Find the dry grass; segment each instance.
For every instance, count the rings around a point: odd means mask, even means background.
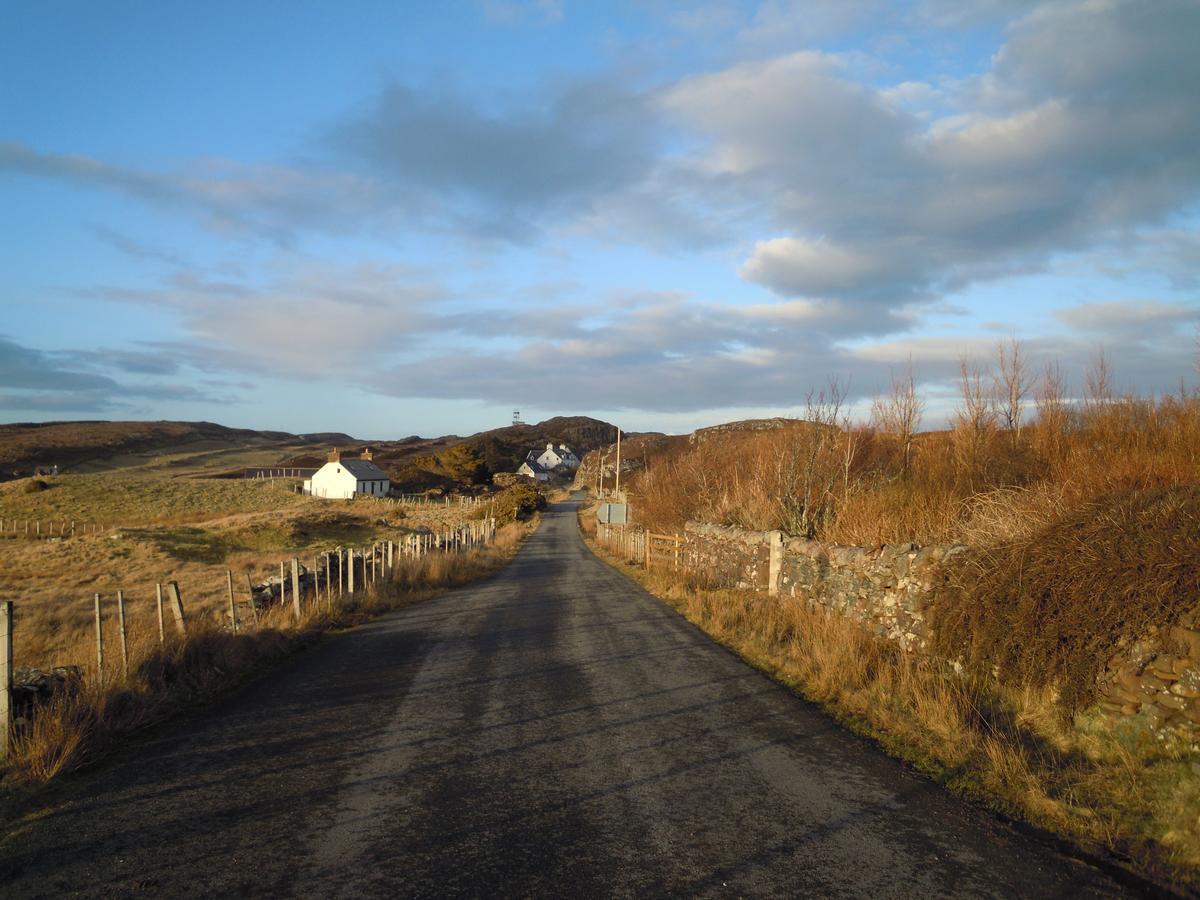
[[[1035,825],[1072,839],[1087,851],[1106,853],[1164,885],[1190,890],[1200,886],[1200,761],[1185,748],[1135,740],[1080,719],[1075,728],[1065,720],[1048,687],[1003,691],[994,682],[960,677],[934,662],[904,652],[844,618],[792,599],[706,589],[666,573],[647,574],[609,559],[718,641],[736,650],[751,663],[821,705],[847,726],[879,741],[888,751],[909,761],[952,788]]]
[[[292,492],[298,480],[203,479],[158,477],[125,473],[98,474],[43,477],[49,489],[33,493],[24,492],[25,479],[0,484],[0,518],[137,526],[147,524],[200,522],[227,515],[319,505],[321,501]]]
[[[901,542],[986,544],[1028,534],[1065,511],[1114,492],[1150,490],[1200,484],[1200,396],[1186,395],[1154,399],[1112,398],[1067,409],[1055,408],[1017,433],[980,428],[964,435],[963,428],[916,435],[909,462],[894,436],[867,428],[797,427],[764,432],[736,432],[692,446],[675,446],[650,460],[648,471],[631,476],[629,489],[641,523],[654,530],[677,531],[690,519],[760,530],[778,529],[835,543],[866,546]]]
[[[1057,688],[1065,710],[1076,711],[1094,703],[1097,680],[1109,659],[1119,651],[1122,640],[1170,628],[1196,609],[1200,591],[1200,485],[1114,493],[1076,506],[1031,532],[972,551],[965,564],[955,566],[927,614],[935,630],[934,652],[946,659],[961,657],[981,677],[997,670],[1007,682]]]
[[[141,526],[51,540],[0,540],[0,597],[15,600],[15,657],[18,664],[40,667],[83,664],[92,658],[93,594],[102,593],[110,629],[116,590],[125,592],[131,632],[157,632],[154,585],[171,580],[179,582],[189,614],[223,618],[227,605],[226,569],[232,570],[239,603],[247,602],[247,575],[257,583],[278,571],[279,562],[297,557],[310,566],[319,553],[340,546],[364,546],[378,541],[399,540],[419,528],[439,529],[457,524],[465,513],[460,507],[435,505],[400,508],[366,500],[326,501],[300,497],[264,482],[207,480],[183,482],[197,507],[207,496],[212,504],[205,520],[186,525],[143,517]],[[112,509],[122,502],[132,503],[146,512],[157,490],[168,496],[182,483],[173,479],[106,475],[67,480],[87,485],[91,503]],[[233,499],[255,511],[222,512],[222,501]],[[141,491],[132,502],[122,499],[134,482]],[[115,647],[114,634],[105,637]]]
[[[290,606],[278,606],[261,614],[259,624],[234,635],[219,617],[200,615],[189,619],[187,640],[172,636],[162,645],[157,638],[157,625],[136,629],[130,652],[129,678],[123,677],[115,642],[110,639],[106,669],[97,677],[94,667],[74,691],[66,692],[36,712],[30,728],[15,739],[7,771],[21,782],[43,782],[92,761],[118,736],[227,690],[328,629],[347,627],[384,612],[416,603],[494,572],[512,557],[526,536],[536,527],[536,521],[502,527],[490,546],[459,554],[431,554],[419,559],[399,559],[390,581],[381,581],[351,597],[307,601],[302,619],[296,621]],[[94,654],[94,645],[83,648]]]

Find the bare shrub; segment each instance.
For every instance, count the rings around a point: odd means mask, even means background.
[[[995,382],[997,409],[1004,428],[1008,432],[1012,446],[1016,447],[1020,443],[1025,405],[1029,390],[1029,383],[1026,364],[1019,342],[1014,338],[1007,343],[1001,343],[997,349],[998,367]]]
[[[1067,401],[1066,383],[1058,361],[1047,363],[1034,393],[1037,417],[1034,439],[1037,450],[1047,459],[1053,462],[1061,460],[1065,448],[1073,412]]]
[[[951,437],[953,445],[955,462],[960,477],[969,488],[974,488],[981,479],[983,468],[987,460],[996,425],[996,414],[987,382],[987,377],[980,367],[963,356],[959,364],[960,405],[951,416]]]
[[[892,372],[889,394],[875,397],[872,406],[872,422],[878,430],[893,437],[899,448],[902,461],[901,471],[905,476],[911,471],[914,436],[920,428],[925,402],[916,389],[915,373],[911,359],[900,376]]]

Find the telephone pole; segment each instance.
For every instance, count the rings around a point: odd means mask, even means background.
[[[607,455],[607,451],[598,448],[595,452],[598,454],[596,494],[598,500],[602,499],[603,483],[603,471],[604,461]]]
[[[621,499],[619,494],[620,480],[621,456],[621,430],[618,426],[617,430],[616,453],[616,467],[615,480],[614,497],[618,503]]]

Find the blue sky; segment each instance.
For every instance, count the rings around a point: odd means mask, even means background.
[[[937,426],[949,408],[961,356],[990,365],[998,341],[1020,339],[1033,369],[1057,359],[1073,385],[1103,349],[1123,389],[1155,393],[1195,384],[1195,334],[1200,315],[1200,5],[1193,0],[1023,2],[972,0],[645,3],[490,0],[456,3],[0,3],[0,416],[9,421],[85,418],[207,419],[238,426],[390,437],[470,432],[505,424],[515,407],[529,420],[556,414],[594,414],[635,430],[680,431],[748,415],[799,414],[810,391],[837,376],[860,411],[910,358],[929,401],[926,425]]]

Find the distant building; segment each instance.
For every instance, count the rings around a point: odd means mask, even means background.
[[[516,474],[530,478],[536,481],[543,482],[550,480],[550,472],[549,468],[543,465],[535,455],[535,451],[530,451],[526,459],[517,470]]]
[[[537,457],[537,461],[548,470],[552,470],[561,466],[571,470],[577,469],[580,464],[580,460],[565,444],[561,444],[556,448],[552,443],[548,443],[545,450]]]
[[[370,449],[365,450],[359,459],[343,459],[340,451],[335,449],[326,463],[304,482],[305,493],[320,497],[334,499],[348,499],[360,494],[368,496],[386,496],[390,489],[390,480],[386,473],[372,461]]]

